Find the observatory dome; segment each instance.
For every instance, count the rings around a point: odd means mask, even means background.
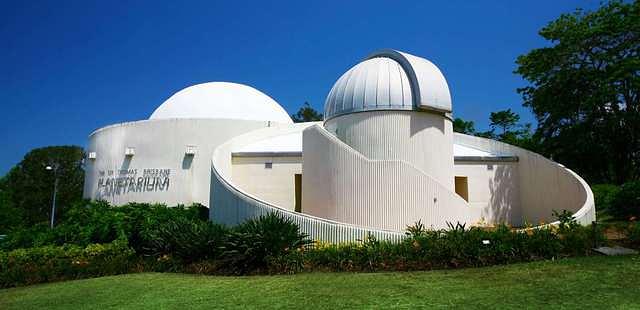
[[[324,114],[325,120],[337,116],[356,112],[376,110],[431,110],[446,113],[451,111],[451,99],[447,83],[441,71],[432,63],[425,59],[405,53],[393,50],[382,50],[372,54],[343,74],[333,86],[325,102]]]
[[[227,82],[209,82],[188,87],[174,94],[157,108],[148,119],[196,118],[268,121],[291,124],[292,120],[284,109],[270,97],[256,89],[246,85]]]

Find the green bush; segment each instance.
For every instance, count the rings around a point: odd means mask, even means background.
[[[631,222],[627,227],[625,231],[626,233],[627,240],[630,246],[637,248],[640,248],[640,222]]]
[[[69,208],[52,229],[44,225],[40,225],[10,232],[5,239],[0,242],[0,249],[8,250],[22,248],[37,247],[47,245],[56,245],[73,244],[84,246],[93,243],[108,243],[118,239],[127,239],[130,245],[139,252],[148,245],[149,234],[168,221],[181,218],[191,221],[206,222],[205,212],[207,208],[197,205],[188,207],[180,206],[170,208],[160,204],[132,203],[114,208],[107,203],[98,201],[92,202],[84,201]]]
[[[7,252],[0,250],[0,287],[8,287],[48,282],[85,278],[126,273],[135,269],[137,262],[134,251],[128,246],[126,240],[119,240],[106,244],[92,244],[82,247],[76,245],[54,246],[46,246],[24,249],[18,249]]]
[[[187,263],[210,259],[217,259],[220,254],[220,250],[229,232],[227,228],[221,225],[208,221],[203,221],[190,219],[183,217],[176,217],[168,220],[156,226],[153,230],[146,232],[145,239],[146,239],[145,246],[142,250],[142,254],[156,257],[166,255],[170,255]]]
[[[611,209],[612,202],[620,190],[619,186],[612,184],[597,184],[591,186],[594,196],[595,206],[598,211],[606,211]]]
[[[316,244],[309,247],[310,241],[294,222],[273,212],[229,228],[208,221],[199,206],[168,208],[162,205],[130,204],[120,207],[110,207],[107,203],[94,202],[76,206],[69,210],[53,230],[41,225],[13,232],[0,244],[9,251],[0,252],[0,275],[4,286],[9,286],[120,273],[135,270],[223,274],[291,273],[310,270],[338,271],[419,270],[484,266],[589,254],[590,248],[604,240],[597,226],[581,227],[568,211],[554,212],[560,222],[558,226],[517,231],[503,224],[490,230],[451,223],[448,229],[428,230],[419,222],[408,228],[407,237],[399,242],[379,240],[368,234],[361,241],[342,244]],[[629,231],[629,239],[638,240],[638,228]]]
[[[635,181],[631,182],[628,182],[622,185],[619,192],[616,195],[612,202],[610,213],[617,218],[625,220],[634,217],[640,217],[640,181]]]
[[[269,262],[281,257],[287,256],[290,252],[299,250],[311,242],[306,235],[300,232],[298,225],[289,219],[275,213],[270,213],[254,219],[251,219],[233,228],[226,237],[224,243],[220,248],[221,252],[221,260],[230,273],[237,274],[245,274],[265,270],[269,267]]]
[[[275,262],[271,269],[283,268],[282,272],[291,272],[297,269],[328,271],[367,271],[422,270],[446,268],[475,267],[556,258],[567,256],[589,254],[594,240],[602,240],[602,233],[589,227],[568,224],[563,228],[548,227],[521,231],[516,231],[502,224],[491,231],[475,227],[468,228],[463,224],[450,225],[448,229],[432,231],[423,228],[418,224],[411,227],[408,237],[401,242],[380,241],[368,236],[358,243],[334,244],[317,244],[313,247],[302,252],[295,252]]]

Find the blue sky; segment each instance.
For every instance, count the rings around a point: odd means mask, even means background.
[[[17,1],[0,3],[0,144],[0,175],[4,174],[32,148],[50,145],[85,145],[88,134],[95,129],[113,123],[144,119],[169,96],[186,86],[209,81],[232,81],[250,85],[268,94],[293,114],[305,100],[321,111],[327,93],[340,75],[372,51],[382,48],[394,48],[427,58],[440,67],[448,81],[452,93],[455,116],[474,121],[479,129],[487,129],[489,112],[509,108],[520,113],[524,121],[533,122],[532,114],[521,106],[521,99],[515,90],[526,83],[513,73],[516,57],[530,50],[548,44],[537,35],[539,29],[561,14],[579,8],[594,9],[600,1],[537,1],[290,1],[201,1],[144,2],[130,1]]]

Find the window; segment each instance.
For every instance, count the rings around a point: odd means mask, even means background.
[[[469,201],[468,194],[468,178],[465,176],[455,176],[455,192],[466,201],[468,202]]]
[[[272,169],[273,163],[271,162],[266,162],[265,165],[265,169]]]

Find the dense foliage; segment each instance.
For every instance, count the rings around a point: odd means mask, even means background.
[[[322,121],[323,119],[323,114],[320,113],[313,108],[312,108],[308,102],[305,102],[301,108],[300,108],[296,114],[291,115],[292,120],[296,123],[305,122]]]
[[[145,248],[150,247],[149,242],[151,236],[165,224],[180,220],[208,222],[206,208],[199,205],[195,205],[187,207],[181,206],[170,208],[160,204],[131,203],[120,207],[111,207],[107,202],[96,202],[82,201],[70,207],[54,228],[50,229],[46,224],[34,226],[12,231],[0,243],[0,249],[12,249],[56,245],[73,244],[84,246],[93,243],[107,243],[119,239],[125,239],[136,251],[143,253]]]
[[[640,181],[635,181],[633,182],[628,182],[622,185],[619,191],[613,199],[609,213],[620,219],[640,218]]]
[[[542,29],[539,34],[551,43],[548,47],[535,49],[517,59],[518,68],[516,72],[528,81],[529,85],[519,90],[524,100],[524,105],[530,108],[538,120],[537,134],[541,139],[541,153],[573,169],[591,182],[614,183],[620,184],[640,177],[640,1],[612,1],[593,12],[578,11],[572,14],[565,14]]]
[[[556,213],[561,222],[560,226],[518,231],[503,225],[491,229],[453,225],[449,229],[429,230],[419,223],[407,229],[407,237],[400,242],[381,241],[367,236],[363,241],[341,244],[312,243],[294,222],[275,213],[267,214],[232,227],[221,226],[208,220],[201,206],[167,208],[162,205],[136,204],[114,207],[102,202],[85,202],[71,207],[54,230],[41,226],[11,232],[0,244],[0,277],[6,278],[1,286],[9,286],[137,271],[183,272],[218,274],[286,273],[317,270],[346,271],[413,270],[482,266],[589,254],[590,248],[603,242],[602,234],[596,226],[582,227],[566,212]],[[635,236],[639,233],[630,225],[627,231]]]
[[[599,215],[607,213],[611,210],[611,206],[614,199],[619,193],[620,187],[616,185],[612,184],[596,184],[590,186],[594,194],[595,205]]]
[[[623,221],[640,219],[640,181],[630,181],[619,186],[611,184],[603,184],[593,185],[592,188],[594,195],[595,203],[598,214],[599,221]]]
[[[510,109],[492,112],[489,118],[490,124],[490,129],[486,131],[477,131],[475,127],[474,122],[465,120],[461,118],[455,118],[453,122],[453,131],[465,134],[477,136],[496,140],[537,152],[539,147],[539,142],[537,137],[532,134],[531,124],[527,123],[523,124],[519,123],[520,117],[517,113],[511,111]],[[496,133],[497,129],[500,132]]]
[[[225,272],[236,274],[245,274],[257,271],[264,271],[268,268],[270,261],[274,260],[300,249],[311,243],[305,234],[300,233],[298,225],[287,219],[274,213],[272,213],[249,220],[233,228],[227,236],[222,248],[221,259]]]
[[[18,249],[8,252],[0,251],[0,287],[7,287],[57,281],[126,273],[132,271],[136,268],[135,252],[122,240],[106,244],[91,244],[83,247],[76,245],[55,246],[51,245],[25,249]]]
[[[8,172],[0,181],[0,235],[12,229],[48,223],[51,215],[52,197],[56,175],[59,180],[57,195],[57,203],[56,216],[62,215],[70,205],[80,200],[82,196],[84,173],[82,166],[84,154],[82,148],[75,146],[53,146],[49,147],[38,148],[27,153],[22,161]],[[46,166],[58,167],[54,170],[45,170]]]
[[[334,244],[322,244],[302,252],[295,252],[273,264],[273,268],[281,272],[295,272],[298,265],[302,270],[345,271],[377,271],[422,270],[446,268],[475,267],[589,254],[591,247],[604,241],[601,231],[594,227],[585,227],[566,223],[564,228],[554,227],[516,231],[505,225],[501,225],[492,230],[483,229],[475,227],[468,228],[463,225],[450,225],[449,229],[439,230],[411,229],[410,235],[400,243],[381,241],[371,237],[366,238],[360,243]]]
[[[456,117],[452,123],[453,127],[453,131],[456,132],[464,134],[473,135],[476,133],[475,125],[473,121],[466,121],[462,118]]]

